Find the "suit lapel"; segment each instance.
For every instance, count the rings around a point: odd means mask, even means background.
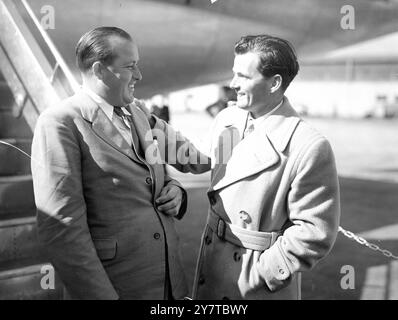
[[[153,138],[151,129],[149,125],[148,121],[143,113],[138,111],[136,106],[132,103],[129,107],[129,110],[132,115],[132,119],[139,141],[140,145],[144,152],[148,150],[153,144]]]
[[[142,163],[135,154],[131,147],[128,143],[119,132],[103,111],[89,96],[82,92],[78,94],[80,102],[81,107],[80,107],[83,118],[90,122],[91,122],[93,131],[103,140],[114,148],[118,151],[124,154],[133,160]]]
[[[161,156],[157,143],[154,141],[151,129],[148,121],[145,115],[132,103],[129,107],[129,110],[132,115],[132,119],[139,141],[141,147],[145,155],[145,159],[147,164],[151,166],[154,177],[155,187],[155,196],[159,194],[164,184],[164,163]]]

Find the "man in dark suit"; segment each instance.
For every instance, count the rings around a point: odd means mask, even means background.
[[[39,239],[71,297],[79,299],[179,299],[188,294],[178,248],[178,238],[174,225],[174,219],[182,217],[186,210],[186,194],[178,182],[167,177],[163,164],[149,159],[145,152],[149,147],[164,148],[162,143],[154,143],[147,119],[134,103],[134,85],[142,78],[138,65],[139,56],[137,46],[128,33],[120,29],[112,27],[101,27],[90,31],[81,37],[76,49],[77,63],[83,77],[83,86],[80,92],[42,113],[36,126],[32,148],[32,157],[38,161],[32,162],[32,171],[37,212]]]

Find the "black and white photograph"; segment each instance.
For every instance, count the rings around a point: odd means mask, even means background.
[[[398,0],[0,0],[0,300],[146,300],[141,318],[155,319],[234,316],[245,320],[259,305],[250,305],[251,300],[398,300]]]

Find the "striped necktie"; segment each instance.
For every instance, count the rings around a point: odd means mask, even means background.
[[[137,154],[142,157],[143,154],[141,149],[140,146],[139,140],[131,115],[127,114],[124,113],[121,107],[114,107],[114,113],[117,117],[114,117],[115,123],[123,137],[127,140],[130,145],[135,149]]]

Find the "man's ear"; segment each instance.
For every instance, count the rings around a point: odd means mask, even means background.
[[[278,74],[277,74],[273,76],[273,79],[271,84],[270,93],[274,93],[279,90],[280,87],[281,89],[283,78],[282,80],[282,76]]]
[[[95,62],[94,62],[91,68],[91,69],[93,73],[98,79],[102,80],[104,75],[104,68],[101,62],[97,61]]]

